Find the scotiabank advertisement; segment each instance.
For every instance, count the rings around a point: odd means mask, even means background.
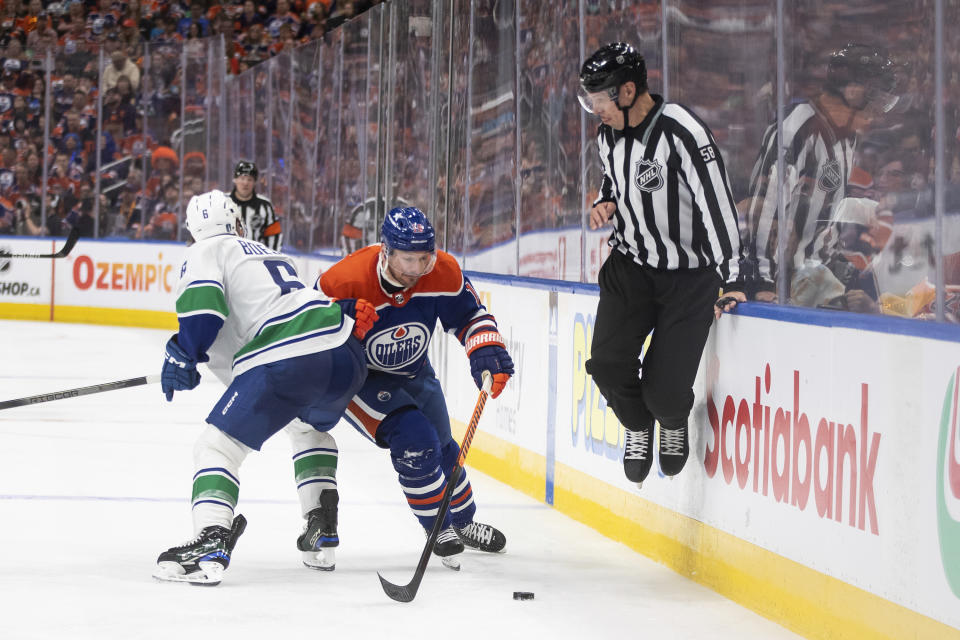
[[[956,373],[960,363],[960,345],[952,342],[847,329],[820,327],[736,317],[716,330],[701,373],[703,400],[696,406],[700,437],[698,466],[709,495],[724,507],[704,509],[715,525],[779,554],[953,626],[960,626],[960,534],[960,467],[957,456]]]
[[[726,315],[714,325],[695,384],[696,401],[691,420],[691,457],[680,476],[665,478],[656,465],[640,490],[622,474],[623,429],[585,371],[596,310],[596,297],[560,294],[560,356],[558,364],[559,396],[557,422],[556,460],[603,481],[949,625],[960,628],[960,382],[960,344],[939,340]]]

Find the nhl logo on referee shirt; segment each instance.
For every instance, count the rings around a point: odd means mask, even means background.
[[[662,165],[655,159],[653,160],[639,160],[636,164],[636,168],[635,179],[637,187],[641,190],[647,192],[651,192],[659,189],[663,186],[664,182],[662,175]]]
[[[842,183],[842,175],[840,165],[837,160],[830,160],[823,165],[818,182],[819,189],[829,193],[835,191],[841,187]]]

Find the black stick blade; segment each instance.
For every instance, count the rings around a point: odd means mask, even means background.
[[[66,257],[76,244],[79,238],[80,232],[79,227],[73,227],[70,232],[63,247],[54,255],[57,258]]]
[[[378,576],[380,580],[384,592],[392,599],[399,602],[410,602],[415,598],[419,582],[415,580],[409,584],[404,586],[397,585],[392,583],[387,580],[378,572]]]
[[[29,258],[54,259],[66,257],[77,243],[80,232],[78,227],[73,227],[70,232],[65,243],[57,253],[45,254],[12,254],[4,251],[0,251],[0,258]]]

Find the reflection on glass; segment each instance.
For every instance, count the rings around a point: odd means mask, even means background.
[[[960,121],[960,39],[945,29],[943,162],[935,164],[933,3],[922,0],[894,3],[786,3],[782,61],[776,58],[777,3],[736,0],[513,0],[456,2],[411,0],[404,3],[383,3],[306,44],[282,47],[278,55],[256,46],[227,65],[228,42],[216,38],[138,42],[126,54],[111,41],[84,42],[67,34],[52,47],[48,82],[43,56],[8,50],[11,126],[0,135],[0,188],[13,213],[0,215],[0,233],[64,235],[72,222],[98,235],[142,239],[179,238],[182,205],[191,194],[217,186],[228,188],[234,161],[248,157],[262,168],[257,190],[273,199],[287,226],[289,249],[338,253],[374,241],[385,206],[403,201],[429,211],[441,244],[469,268],[592,283],[607,252],[605,232],[587,230],[584,215],[600,181],[594,122],[578,108],[576,74],[584,54],[617,39],[635,42],[647,60],[651,90],[689,107],[712,125],[737,203],[755,296],[784,303],[958,321],[960,297],[960,145],[953,133]],[[889,61],[894,85],[863,64],[864,51]],[[868,47],[852,51],[848,66],[830,56],[852,43]],[[936,219],[936,171],[941,171],[944,216]],[[18,85],[17,63],[35,73],[31,87]],[[776,140],[776,118],[782,111],[785,140]],[[778,185],[784,183],[783,220],[778,219]],[[956,22],[958,8],[947,2],[947,25]],[[776,156],[778,143],[786,150],[781,171]],[[935,302],[939,277],[942,307]]]

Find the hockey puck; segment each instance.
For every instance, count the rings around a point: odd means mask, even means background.
[[[517,591],[513,593],[513,600],[534,600],[534,592],[527,592]]]

